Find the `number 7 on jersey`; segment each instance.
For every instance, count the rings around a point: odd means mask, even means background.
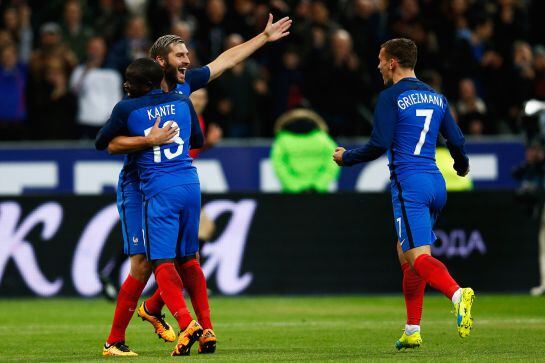
[[[416,146],[413,154],[416,155],[420,155],[421,150],[423,145],[425,141],[426,135],[429,130],[430,125],[433,113],[433,109],[416,109],[416,116],[423,117],[425,117],[425,120],[423,128],[421,132],[419,140]]]

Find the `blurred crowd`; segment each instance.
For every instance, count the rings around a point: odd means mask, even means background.
[[[226,137],[272,137],[274,120],[284,112],[299,107],[312,108],[325,120],[332,136],[364,136],[371,132],[375,98],[384,86],[376,69],[378,49],[381,43],[392,37],[409,37],[420,47],[416,75],[449,97],[451,108],[464,132],[471,135],[521,133],[521,111],[524,100],[535,98],[545,100],[545,0],[330,0],[230,0],[5,0],[0,3],[1,20],[0,37],[0,140],[93,138],[97,128],[106,121],[113,106],[122,96],[123,70],[133,60],[146,55],[149,47],[158,36],[171,32],[183,37],[191,51],[192,67],[205,65],[225,50],[249,39],[264,29],[269,11],[277,19],[288,14],[294,21],[290,36],[279,42],[267,45],[208,86],[209,104],[203,112],[205,120],[221,125]]]

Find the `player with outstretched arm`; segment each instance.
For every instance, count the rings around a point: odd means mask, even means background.
[[[167,144],[143,150],[134,155],[134,161],[138,169],[144,203],[142,215],[143,236],[147,259],[151,263],[163,300],[177,321],[180,329],[177,344],[171,355],[189,355],[192,344],[202,336],[203,329],[191,316],[183,298],[183,285],[174,263],[194,254],[198,251],[198,232],[200,209],[200,185],[196,169],[192,164],[192,159],[189,155],[189,149],[202,147],[204,139],[197,116],[188,97],[174,92],[164,93],[160,87],[163,76],[163,70],[156,62],[148,58],[141,58],[131,63],[126,72],[126,86],[131,96],[139,96],[124,99],[116,105],[108,122],[101,130],[101,142],[107,142],[121,130],[125,130],[130,136],[145,137],[158,121],[161,128],[169,128],[177,130],[175,135]]]
[[[106,145],[100,145],[112,154],[128,154],[118,182],[118,207],[123,226],[126,253],[130,256],[131,272],[121,287],[116,306],[111,331],[106,343],[107,347],[122,343],[125,347],[125,332],[146,283],[151,273],[151,267],[146,257],[142,243],[135,245],[133,235],[137,235],[142,228],[141,218],[142,200],[139,188],[140,181],[130,154],[160,144],[159,138],[165,138],[155,126],[147,137],[133,137],[121,132]],[[287,36],[292,22],[286,17],[274,22],[271,14],[264,31],[241,45],[228,49],[207,65],[197,69],[188,69],[190,63],[189,52],[182,38],[174,35],[166,35],[157,39],[150,51],[150,55],[164,69],[164,77],[162,87],[164,91],[173,91],[188,96],[194,91],[202,87],[248,57],[268,42],[274,42]],[[199,342],[199,353],[213,353],[216,348],[216,338],[211,322],[205,277],[196,255],[187,257],[185,261],[179,261],[178,270],[184,286],[190,297],[199,322],[205,330]],[[159,289],[137,309],[138,315],[152,324],[157,334],[166,341],[172,341],[176,338],[173,329],[165,320],[161,312],[164,302]],[[113,349],[110,355],[125,355],[128,353]],[[148,137],[154,133],[153,145]]]
[[[431,245],[436,239],[433,226],[446,201],[446,191],[445,182],[435,162],[435,149],[439,132],[445,137],[458,175],[465,176],[469,171],[469,161],[464,150],[465,139],[450,112],[448,102],[444,96],[416,78],[414,71],[417,58],[417,47],[411,39],[397,38],[381,44],[378,68],[383,78],[384,84],[389,87],[380,93],[374,113],[374,126],[370,140],[365,146],[350,151],[338,146],[332,158],[339,166],[348,166],[376,159],[385,153],[388,153],[395,230],[398,237],[397,250],[403,274],[403,289],[407,313],[407,321],[404,332],[395,345],[397,349],[419,347],[422,342],[420,326],[424,293],[427,284],[438,290],[454,303],[458,333],[462,338],[469,336],[473,323],[471,311],[475,292],[470,288],[461,288],[451,276],[443,263],[431,256]]]

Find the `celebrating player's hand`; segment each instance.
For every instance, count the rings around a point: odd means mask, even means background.
[[[342,166],[343,164],[343,158],[342,160],[343,155],[346,150],[345,148],[341,147],[337,147],[334,152],[333,157],[333,159],[337,165]]]
[[[146,137],[151,145],[156,146],[162,145],[164,144],[171,143],[173,138],[178,135],[179,131],[179,126],[173,127],[165,127],[161,128],[159,125],[162,118],[158,117],[150,132]]]
[[[273,15],[269,13],[269,18],[265,29],[263,33],[268,37],[268,41],[271,42],[278,40],[288,35],[289,35],[289,31],[288,31],[292,24],[292,20],[288,17],[283,18],[274,23],[273,22]]]
[[[454,169],[457,171],[457,175],[463,177],[464,177],[469,174],[470,168],[468,164],[467,168],[459,170],[458,169]]]

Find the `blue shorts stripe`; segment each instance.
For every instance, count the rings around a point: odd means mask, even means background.
[[[127,227],[127,219],[125,206],[126,200],[124,187],[122,182],[121,184],[121,191],[122,201],[121,205],[122,209],[122,216],[123,220],[122,225],[126,243],[127,247],[127,255],[131,255],[130,251],[130,247],[131,243],[130,242],[129,235]]]
[[[406,210],[401,185],[399,181],[395,172],[394,161],[394,152],[392,148],[391,152],[392,158],[392,176],[396,184],[399,194],[399,199],[401,206],[402,213],[405,225],[410,249],[414,249],[414,242]]]
[[[144,219],[145,239],[146,255],[148,260],[151,261],[150,245],[151,241],[150,240],[150,236],[148,232],[148,210],[149,200],[144,201]]]

